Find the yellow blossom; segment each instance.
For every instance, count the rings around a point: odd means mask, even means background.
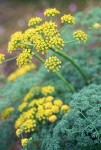
[[[27,64],[29,65],[25,65],[24,67],[17,69],[14,73],[10,74],[7,80],[11,82],[15,81],[15,80],[29,72],[35,70],[36,68],[35,64]]]
[[[43,97],[44,98],[39,98],[38,101],[39,106],[40,105],[44,104],[45,98]]]
[[[73,16],[69,14],[67,16],[65,13],[65,15],[61,17],[61,23],[70,24],[75,24],[75,20]]]
[[[5,109],[4,109],[2,113],[1,114],[1,118],[4,120],[8,118],[14,110],[14,107],[9,107]]]
[[[57,120],[57,116],[55,115],[53,115],[49,117],[48,120],[53,123],[54,122]]]
[[[11,39],[9,43],[8,44],[8,52],[11,53],[16,50],[20,48],[21,48],[21,43],[23,39],[23,35],[22,32],[18,32],[14,33],[11,37]]]
[[[58,14],[60,14],[60,12],[55,8],[51,9],[53,8],[48,8],[50,9],[46,9],[44,13],[45,16],[54,16]]]
[[[51,56],[53,57],[48,57],[50,58],[46,59],[45,64],[45,68],[46,66],[48,73],[50,71],[57,72],[61,67],[61,61],[55,56]]]
[[[26,147],[28,143],[28,139],[26,138],[22,139],[21,138],[21,143],[22,147]]]
[[[32,100],[29,104],[28,107],[33,107],[38,106],[38,102],[39,103],[37,99]]]
[[[87,40],[87,36],[85,32],[80,30],[76,31],[73,33],[74,38],[79,41],[83,41],[85,43]]]
[[[53,104],[52,106],[52,102],[46,102],[44,105],[45,110],[46,109],[48,109],[52,108]]]
[[[52,102],[54,99],[55,98],[51,96],[47,96],[45,100],[45,102]]]
[[[16,135],[19,137],[23,131],[21,129],[17,129],[16,131]]]
[[[23,102],[20,106],[19,104],[18,110],[21,112],[27,107],[28,103],[27,102]]]
[[[16,129],[21,128],[21,127],[24,123],[25,122],[27,121],[25,120],[33,119],[34,117],[35,111],[36,113],[36,108],[34,108],[36,107],[32,108],[27,111],[22,113],[16,121],[15,123],[15,127]]]
[[[44,96],[45,94],[45,96],[54,92],[55,90],[53,86],[44,86],[46,87],[42,87],[41,91]]]
[[[100,29],[101,27],[101,25],[99,23],[95,23],[93,26],[94,29]]]
[[[4,62],[5,56],[4,54],[0,54],[0,64],[2,64],[3,60]]]
[[[35,129],[36,125],[36,121],[31,119],[29,119],[25,121],[21,126],[21,129],[23,126],[23,131],[27,133],[27,132],[31,132],[32,130],[32,133]]]
[[[34,88],[31,88],[29,92],[28,92],[24,98],[24,100],[25,102],[30,100],[34,95]]]
[[[36,114],[36,118],[40,121],[43,121],[45,118],[45,111],[42,105],[40,106],[39,104],[38,109],[38,110]]]
[[[31,29],[26,30],[24,34],[23,35],[24,39],[23,37],[25,43],[32,44],[34,44],[31,46],[34,46],[37,51],[37,52],[41,52],[43,54],[47,53],[50,50],[48,49],[55,48],[58,50],[62,50],[63,45],[64,47],[64,42],[62,38],[61,38],[58,29],[57,31],[57,26],[55,22],[47,22],[47,21],[41,25],[36,27],[37,28]]]
[[[65,113],[69,111],[70,109],[71,108],[67,105],[62,105],[61,108],[61,112],[64,112]]]
[[[48,116],[52,115],[52,113],[51,109],[46,109],[45,112],[45,116],[50,117]]]
[[[20,68],[30,63],[31,63],[33,56],[31,56],[35,53],[31,53],[31,51],[26,49],[26,50],[23,51],[17,58],[17,64],[19,67]]]
[[[59,107],[57,106],[52,106],[51,111],[54,113],[59,113]]]
[[[28,23],[28,26],[35,26],[39,24],[42,20],[40,17],[34,17],[36,18],[31,18]]]
[[[59,107],[62,106],[63,102],[60,100],[55,100],[54,103],[54,105],[59,106]]]

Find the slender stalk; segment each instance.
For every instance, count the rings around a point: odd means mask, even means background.
[[[44,64],[45,63],[44,59],[42,59],[39,55],[35,54],[34,56],[41,62]]]
[[[66,44],[73,43],[71,42],[76,42],[78,40],[74,40],[67,42],[63,42]]]
[[[64,53],[65,52],[57,51],[55,52],[55,49],[49,49],[56,53],[67,60],[71,62],[71,63],[79,72],[82,76],[85,81],[86,84],[88,84],[88,77],[87,76],[81,67],[69,56]]]
[[[71,85],[68,81],[67,83],[67,79],[66,81],[59,72],[56,72],[57,76],[63,81],[73,94],[74,93],[76,92],[74,88],[73,89],[73,85],[72,87]]]
[[[61,74],[59,72],[55,72],[58,77],[62,80],[71,92],[73,93],[77,92],[75,90],[69,82],[63,78]],[[45,63],[45,62],[40,56],[36,54],[35,57],[43,63]]]
[[[79,72],[85,81],[86,85],[87,84],[89,83],[88,78],[86,74],[82,68],[69,56],[67,55],[63,52],[59,51],[55,51],[55,49],[51,49],[53,48],[49,49],[56,53],[70,62],[71,62],[71,63]],[[71,41],[66,43],[66,44],[71,43],[76,41],[78,40],[75,40]],[[35,46],[32,44],[28,44],[26,45]]]
[[[66,23],[60,30],[59,33],[60,33],[64,30],[67,25]]]
[[[12,60],[18,57],[16,56],[11,58],[10,58],[3,61],[3,62],[7,62]]]

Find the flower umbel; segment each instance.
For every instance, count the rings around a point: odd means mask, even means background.
[[[61,109],[62,110],[60,111],[65,113],[69,111],[70,109],[71,108],[67,105],[62,105]]]
[[[8,44],[8,52],[11,53],[19,48],[21,48],[21,44],[20,41],[21,43],[23,39],[23,35],[22,32],[17,32],[15,33],[11,36],[11,40]]]
[[[18,57],[17,60],[17,64],[19,67],[20,68],[30,63],[31,63],[32,58],[34,57],[31,55],[35,53],[31,53],[31,50],[30,49],[26,50],[28,49],[24,50]]]
[[[36,65],[34,64],[29,64],[27,65],[23,66],[25,67],[19,68],[14,72],[15,73],[10,74],[7,80],[11,82],[13,82],[20,77],[28,73],[29,72],[30,72],[36,69]]]
[[[22,147],[26,147],[28,142],[28,140],[29,139],[25,138],[21,140],[21,143]]]
[[[34,17],[36,18],[31,18],[28,23],[28,26],[35,26],[39,24],[42,20],[40,17]]]
[[[73,33],[74,38],[79,41],[83,41],[85,44],[87,40],[87,36],[85,32],[80,30],[76,31]]]
[[[45,96],[54,92],[55,91],[54,87],[50,86],[44,86],[46,87],[42,87],[41,91],[44,96],[45,94]]]
[[[58,14],[60,14],[60,13],[55,7],[54,9],[50,8],[48,9],[46,9],[44,13],[45,16],[52,16],[52,17]]]
[[[53,123],[54,122],[57,120],[57,116],[55,115],[53,115],[49,117],[49,121]]]
[[[48,57],[50,58],[46,59],[45,64],[45,68],[46,66],[48,73],[50,71],[57,72],[61,67],[61,61],[55,56],[51,56],[53,57]]]
[[[67,16],[65,13],[65,15],[61,17],[61,23],[70,24],[75,24],[75,20],[73,16],[69,14]]]
[[[2,112],[1,117],[3,120],[7,119],[11,114],[14,110],[14,108],[13,107],[9,107],[7,108]]]

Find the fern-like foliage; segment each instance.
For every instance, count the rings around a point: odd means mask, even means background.
[[[94,85],[94,84],[87,87],[83,88],[80,92],[74,95],[73,99],[70,103],[71,109],[70,113],[64,117],[63,118],[55,127],[53,130],[53,133],[47,140],[43,141],[43,150],[89,150],[100,150],[101,146],[101,85]]]

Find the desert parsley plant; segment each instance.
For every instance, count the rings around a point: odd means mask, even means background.
[[[47,21],[43,22],[42,23],[42,18],[38,17],[31,18],[28,23],[28,26],[31,28],[27,29],[23,34],[21,31],[14,33],[11,37],[11,39],[8,45],[8,51],[10,54],[14,52],[15,51],[19,51],[19,55],[18,55],[16,60],[17,64],[20,68],[32,62],[32,58],[35,57],[43,63],[47,69],[47,71],[51,71],[55,73],[66,85],[73,94],[75,91],[75,90],[71,84],[66,80],[63,77],[59,72],[59,70],[62,66],[62,63],[59,57],[61,56],[62,57],[67,61],[69,61],[79,72],[84,79],[86,84],[87,82],[88,84],[88,80],[87,76],[81,67],[68,55],[63,52],[63,47],[68,44],[70,43],[79,41],[80,42],[84,42],[84,44],[87,40],[87,36],[85,32],[81,30],[78,30],[74,32],[73,33],[74,40],[72,41],[65,41],[61,36],[61,32],[69,25],[73,25],[75,24],[75,20],[73,16],[70,14],[66,15],[66,14],[61,17],[60,19],[63,26],[59,31],[58,26],[53,20],[53,19],[55,16],[60,14],[60,13],[57,9],[53,8],[55,9],[46,9],[44,13],[44,14],[46,17]],[[39,53],[44,54],[46,54],[50,52],[50,51],[54,52],[54,55],[44,60],[39,56]],[[5,60],[3,59],[5,58],[1,58],[1,62],[4,60],[4,61],[9,61],[10,59],[9,60]]]

